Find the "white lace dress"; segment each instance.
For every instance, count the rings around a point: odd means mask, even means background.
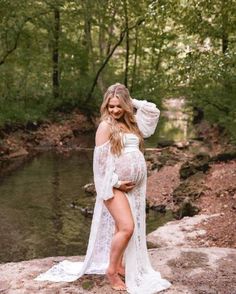
[[[147,176],[145,159],[142,153],[139,149],[139,139],[136,135],[129,133],[125,133],[122,138],[124,147],[122,154],[118,157],[111,154],[109,141],[99,146],[95,147],[93,164],[95,186],[97,194],[87,251],[84,262],[71,262],[66,260],[54,266],[45,273],[40,275],[35,279],[39,281],[46,280],[57,282],[64,281],[73,281],[85,274],[104,274],[108,266],[112,236],[115,230],[114,221],[103,202],[103,201],[113,197],[113,186],[118,180],[130,180],[136,183],[135,187],[129,192],[125,194],[129,202],[134,220],[135,226],[134,232],[125,251],[124,257],[127,292],[133,294],[153,294],[166,289],[171,286],[170,282],[161,278],[160,272],[154,271],[150,263],[146,243],[146,217],[145,213],[146,183]],[[136,118],[139,127],[144,136],[147,137],[154,133],[159,117],[160,111],[156,108],[155,104],[144,101],[133,100],[134,105],[137,109]]]

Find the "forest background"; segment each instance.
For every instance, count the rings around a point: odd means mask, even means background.
[[[0,127],[10,124],[24,124],[28,122],[41,121],[50,117],[56,119],[58,111],[69,112],[76,108],[92,113],[97,110],[105,90],[111,83],[122,82],[129,88],[132,97],[154,101],[161,109],[163,99],[170,97],[185,97],[187,103],[210,122],[217,124],[227,131],[235,143],[236,141],[236,0],[171,0],[167,1],[127,0],[120,1],[108,0],[86,0],[82,1],[56,0],[0,0]]]

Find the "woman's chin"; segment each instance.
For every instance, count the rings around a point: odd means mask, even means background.
[[[120,120],[122,119],[122,116],[113,116],[114,119],[119,121]]]

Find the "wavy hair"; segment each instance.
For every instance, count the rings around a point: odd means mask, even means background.
[[[140,141],[139,147],[142,152],[143,150],[143,137],[137,125],[136,120],[134,114],[134,110],[131,99],[129,91],[125,86],[119,83],[110,86],[107,90],[104,96],[103,102],[100,109],[101,117],[101,121],[107,121],[110,126],[110,134],[111,152],[116,155],[120,155],[123,147],[123,145],[121,133],[125,133],[125,130],[120,127],[118,122],[109,114],[108,107],[110,99],[115,98],[115,97],[119,99],[120,105],[124,111],[124,114],[122,118],[125,125],[130,132],[135,134],[139,137]]]

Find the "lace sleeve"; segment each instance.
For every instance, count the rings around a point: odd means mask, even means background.
[[[140,100],[132,99],[133,106],[137,109],[137,111],[135,115],[138,126],[144,137],[145,138],[146,138],[152,135],[155,131],[158,121],[159,121],[160,111],[156,106],[154,103],[148,102],[145,100]]]
[[[115,172],[114,156],[111,154],[110,149],[110,143],[109,141],[100,146],[96,146],[94,150],[93,163],[93,168],[94,180],[97,196],[98,197],[104,200],[107,200],[113,197],[113,187],[118,181],[118,176]]]

